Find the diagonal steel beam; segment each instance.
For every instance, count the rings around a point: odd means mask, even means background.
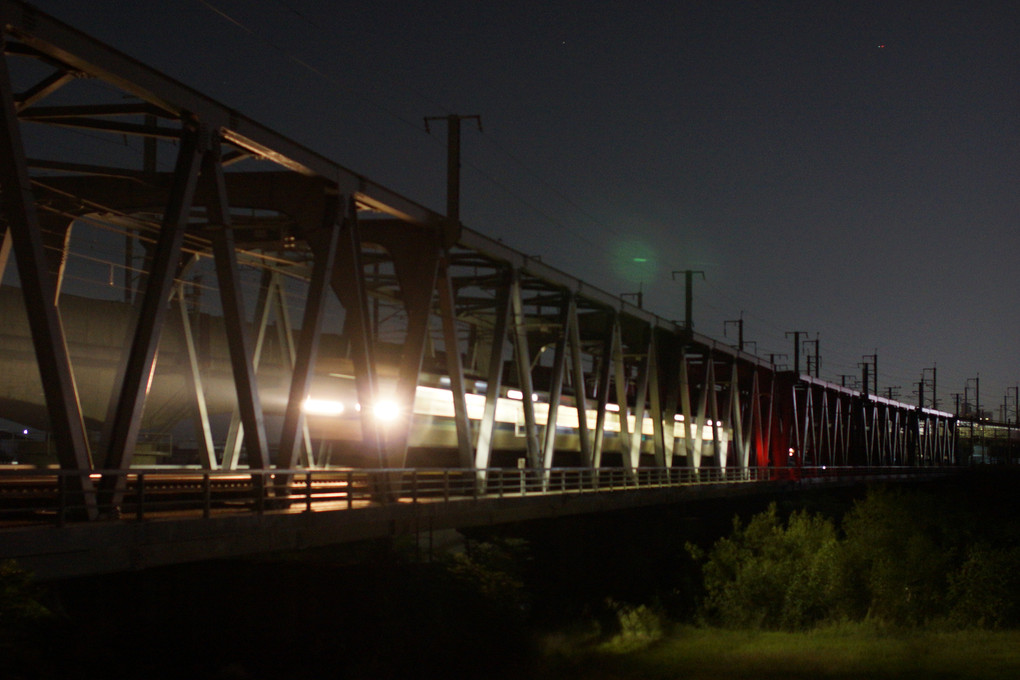
[[[312,276],[307,292],[300,339],[295,359],[288,401],[281,433],[277,462],[277,468],[295,469],[299,457],[301,441],[298,435],[303,423],[302,407],[310,388],[318,353],[327,300],[330,278],[335,267],[340,237],[342,216],[338,212],[335,202],[325,217],[323,227],[309,242],[315,254]]]
[[[188,359],[188,370],[184,372],[189,391],[194,397],[195,417],[199,450],[203,469],[217,469],[217,464],[201,373],[198,354],[196,348],[185,292],[185,286],[184,282],[178,282],[176,290],[177,304],[179,309],[185,346]]]
[[[605,424],[610,385],[612,376],[613,357],[615,341],[617,334],[618,316],[615,312],[609,314],[602,343],[602,352],[598,370],[596,424],[593,440],[592,459],[594,468],[598,470],[601,466],[603,449],[605,437]]]
[[[347,201],[344,210],[343,226],[336,264],[330,280],[331,287],[345,309],[344,332],[349,338],[355,373],[356,386],[359,403],[363,405],[360,414],[362,433],[362,445],[366,451],[366,456],[379,467],[385,467],[387,462],[378,423],[368,406],[376,399],[377,373],[374,361],[371,331],[369,323],[368,301],[362,257],[361,232],[355,201]]]
[[[448,255],[441,256],[437,282],[448,374],[450,379],[454,410],[454,418],[457,435],[457,443],[460,465],[466,469],[471,467],[473,460],[473,453],[471,449],[471,434],[466,401],[465,381],[456,328],[456,312],[453,286],[450,276],[450,265]]]
[[[92,463],[78,395],[59,312],[54,302],[55,290],[54,281],[48,270],[41,231],[27,168],[19,124],[16,117],[6,59],[0,57],[0,115],[2,119],[0,130],[0,215],[7,225],[0,251],[14,250],[26,309],[58,457],[62,468],[84,473],[91,469]],[[90,480],[82,475],[79,484],[85,495],[87,513],[92,517],[97,513]]]
[[[0,222],[0,232],[3,232],[0,236],[0,282],[3,279],[12,246],[11,230]]]
[[[493,337],[489,355],[489,361],[486,373],[486,397],[482,420],[479,424],[475,454],[475,467],[478,472],[478,482],[484,484],[484,472],[490,465],[493,435],[495,428],[496,411],[502,385],[503,356],[506,342],[510,312],[510,286],[504,273],[504,281],[497,289],[494,313]]]
[[[212,184],[208,196],[207,215],[213,231],[212,243],[229,350],[249,467],[259,469],[269,469],[270,463],[263,415],[251,354],[235,245],[222,169],[219,160],[219,144],[215,143],[204,156],[202,167],[203,181]]]
[[[578,415],[578,433],[582,467],[593,467],[592,444],[592,433],[589,429],[587,418],[587,396],[585,390],[585,379],[582,361],[582,350],[580,336],[579,322],[577,311],[576,296],[572,293],[569,298],[568,321],[567,331],[571,356],[571,375],[574,386],[575,404]]]
[[[203,156],[199,141],[200,132],[193,126],[186,129],[181,141],[170,199],[163,219],[130,348],[120,380],[115,384],[120,386],[119,392],[111,403],[109,433],[104,449],[105,453],[104,468],[110,470],[124,470],[128,468],[138,436],[145,399],[153,370],[158,343],[180,258],[182,245]],[[114,485],[119,490],[123,488],[124,476],[118,476]]]

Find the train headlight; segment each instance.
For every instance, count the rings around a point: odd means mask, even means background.
[[[395,402],[386,400],[376,401],[373,407],[373,414],[376,420],[383,422],[391,422],[397,419],[400,414],[399,406]]]
[[[307,398],[303,405],[304,414],[318,416],[338,416],[344,413],[344,404],[339,401],[327,400],[321,399]]]

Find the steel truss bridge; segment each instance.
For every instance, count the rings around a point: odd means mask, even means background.
[[[304,507],[315,494],[349,508],[365,503],[400,504],[430,479],[432,497],[508,498],[508,484],[532,492],[629,490],[711,483],[753,482],[944,469],[956,464],[956,416],[846,388],[775,366],[622,300],[399,195],[18,1],[0,0],[3,29],[0,150],[1,309],[0,417],[25,427],[2,442],[10,474],[44,495],[54,522],[104,519],[116,511],[146,512],[142,499],[158,474],[197,475],[198,498],[214,498],[227,479],[245,478],[243,493],[261,508]]]

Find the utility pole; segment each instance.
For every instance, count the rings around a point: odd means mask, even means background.
[[[818,334],[816,332],[816,336],[815,340],[804,340],[803,345],[813,344],[814,348],[814,353],[813,357],[809,354],[807,357],[807,372],[810,376],[812,372],[812,360],[813,358],[814,374],[815,379],[819,378],[820,361],[819,344]]]
[[[774,353],[770,353],[769,356],[770,363],[774,368],[776,365],[776,358],[781,358],[785,359],[788,358],[788,354]]]
[[[459,232],[460,222],[460,152],[461,148],[460,135],[462,120],[473,119],[477,121],[479,131],[482,131],[481,119],[479,115],[462,116],[454,114],[441,117],[437,116],[424,118],[426,132],[430,134],[429,121],[442,120],[447,120],[447,152],[447,221],[452,229]]]
[[[731,324],[736,324],[738,328],[738,351],[744,351],[744,337],[743,333],[744,329],[744,325],[742,316],[743,312],[741,310],[738,320],[732,320],[724,321],[724,335],[725,337],[727,327]]]
[[[685,326],[688,331],[693,330],[692,318],[693,296],[693,274],[700,274],[703,280],[705,280],[705,275],[704,271],[696,270],[679,270],[671,272],[671,278],[676,281],[676,275],[681,273],[685,275]]]
[[[865,394],[867,394],[869,390],[869,382],[868,378],[869,374],[868,370],[869,366],[873,368],[872,387],[873,385],[872,394],[878,394],[877,379],[877,350],[876,353],[871,355],[863,355],[864,363],[860,364],[863,368],[863,378],[862,383]],[[871,359],[870,363],[866,360]]]
[[[888,386],[887,389],[887,398],[891,400],[897,399],[899,395],[898,391],[901,389],[900,386]]]
[[[643,298],[642,285],[643,284],[639,283],[639,291],[635,293],[621,293],[620,296],[622,298],[634,298],[636,302],[639,309],[643,309]]]
[[[794,339],[794,370],[798,375],[800,372],[800,366],[799,362],[800,352],[800,336],[807,336],[807,332],[801,331],[794,331],[790,332],[786,332],[784,337],[789,337],[792,335]]]
[[[965,386],[965,393],[969,386],[969,382],[973,381],[975,384],[975,397],[974,412],[979,422],[981,418],[980,401],[980,393],[979,389],[980,385],[979,373],[976,378],[967,378]]]
[[[931,384],[932,388],[931,396],[932,405],[932,409],[937,409],[937,369],[934,363],[932,368],[922,368],[921,387],[922,392],[925,381],[924,373],[929,370],[932,374]],[[920,406],[923,407],[924,403],[922,398]]]

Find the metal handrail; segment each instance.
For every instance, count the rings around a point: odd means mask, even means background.
[[[0,527],[22,524],[50,523],[62,526],[70,522],[96,518],[141,521],[166,517],[210,517],[229,513],[306,512],[334,509],[348,510],[394,503],[429,503],[556,494],[615,493],[697,485],[795,481],[862,480],[878,476],[900,478],[951,472],[954,467],[873,467],[821,466],[792,468],[762,467],[734,468],[703,467],[587,468],[557,468],[539,469],[495,468],[474,470],[455,468],[363,469],[182,470],[153,468],[82,473],[62,470],[0,469]]]

